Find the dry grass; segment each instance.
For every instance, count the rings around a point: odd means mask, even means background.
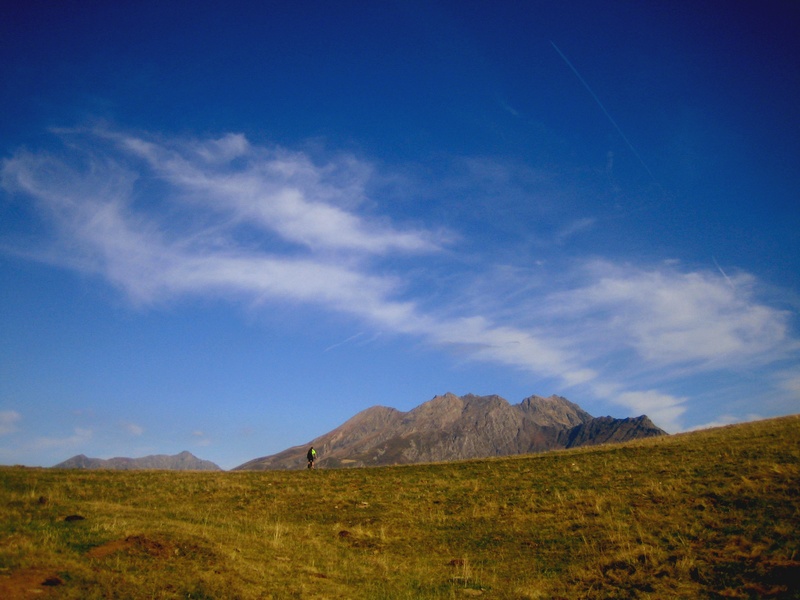
[[[792,417],[627,444],[504,459],[374,469],[215,473],[82,471],[0,468],[0,598],[332,598],[400,599],[480,597],[517,599],[574,598],[799,598],[800,448],[800,418]]]

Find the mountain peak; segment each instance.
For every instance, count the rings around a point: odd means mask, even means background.
[[[518,406],[529,415],[534,422],[542,426],[555,425],[571,427],[587,422],[593,418],[590,414],[565,398],[557,395],[552,395],[548,398],[533,395],[523,400]]]
[[[562,432],[559,439],[567,448],[608,443],[617,443],[647,437],[666,435],[664,431],[659,428],[645,415],[616,419],[609,416],[599,417],[578,425],[567,431]]]
[[[137,458],[118,457],[107,459],[90,458],[82,454],[73,457],[54,466],[53,468],[68,469],[103,469],[126,470],[152,469],[163,470],[199,470],[208,471],[222,469],[213,462],[200,459],[186,450],[173,456],[165,455],[153,455]]]
[[[547,398],[531,396],[514,406],[498,395],[482,396],[467,394],[461,397],[449,392],[435,397],[406,412],[380,406],[375,406],[362,411],[339,427],[307,444],[293,447],[277,454],[256,459],[239,466],[234,470],[287,469],[304,467],[308,445],[313,445],[319,453],[319,466],[326,467],[373,466],[457,460],[538,452],[567,447],[665,434],[645,417],[630,419],[595,418],[577,405],[560,396],[554,395]]]

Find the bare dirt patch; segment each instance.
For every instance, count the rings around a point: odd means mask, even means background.
[[[0,598],[7,600],[26,600],[32,598],[45,598],[54,597],[58,587],[65,582],[52,570],[29,568],[15,571],[9,575],[0,575]]]
[[[144,555],[159,558],[164,558],[172,556],[176,553],[176,549],[174,545],[168,541],[156,539],[140,535],[134,535],[118,540],[114,540],[93,548],[86,553],[89,558],[101,559],[118,552],[124,552],[130,554]]]

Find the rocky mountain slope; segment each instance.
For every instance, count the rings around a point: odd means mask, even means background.
[[[305,445],[293,447],[274,455],[255,459],[233,470],[256,470],[304,468],[307,448],[313,444],[319,455],[318,466],[330,468],[434,462],[540,452],[579,446],[622,441],[666,434],[645,416],[625,419],[606,417],[595,418],[575,404],[559,396],[546,398],[532,396],[515,405],[496,395],[484,396],[468,395],[461,397],[449,393],[436,397],[407,412],[381,406],[366,409],[332,431],[319,437]]]
[[[152,455],[139,458],[131,458],[119,457],[108,459],[89,458],[82,454],[73,457],[54,466],[53,468],[66,469],[103,469],[134,470],[141,469],[214,471],[222,470],[219,466],[210,461],[200,459],[187,451],[174,455]]]

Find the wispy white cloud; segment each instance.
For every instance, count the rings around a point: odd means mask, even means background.
[[[384,295],[396,284],[389,277],[368,274],[349,264],[367,255],[393,251],[430,252],[438,250],[431,233],[402,230],[369,221],[324,201],[334,198],[334,185],[322,180],[327,167],[316,169],[303,156],[252,157],[255,166],[246,170],[215,171],[151,142],[114,136],[122,148],[134,148],[151,162],[157,179],[171,185],[161,198],[141,197],[135,187],[146,177],[136,175],[127,154],[98,158],[96,151],[87,150],[81,158],[89,164],[84,170],[75,168],[63,158],[22,152],[3,163],[3,185],[30,195],[60,236],[54,248],[38,248],[40,258],[104,275],[137,302],[153,302],[172,295],[202,292],[240,293],[351,305],[357,295],[367,298]],[[351,250],[349,256],[299,252],[269,239],[270,231],[286,242],[296,242],[313,249]],[[147,203],[157,203],[160,214],[139,208]],[[208,154],[220,145],[220,141],[210,141]],[[266,244],[279,247],[278,252],[261,248]],[[196,141],[188,146],[196,151],[202,145]],[[255,234],[241,231],[247,226],[255,229]]]
[[[194,439],[194,445],[200,447],[209,447],[212,443],[211,439],[207,436],[205,432],[201,430],[196,430],[192,432],[192,436]]]
[[[92,430],[84,428],[75,427],[72,435],[65,437],[39,437],[34,439],[32,443],[32,447],[37,450],[49,450],[53,449],[64,450],[82,447],[92,439],[93,435]]]
[[[139,425],[129,422],[125,422],[127,423],[123,423],[123,427],[126,432],[133,436],[141,436],[144,432],[144,428]]]
[[[181,190],[180,199],[224,215],[231,223],[257,225],[276,233],[286,240],[317,250],[348,250],[369,254],[384,254],[391,251],[410,252],[429,252],[438,250],[440,246],[433,233],[417,230],[400,230],[376,220],[370,221],[344,208],[358,203],[365,197],[364,186],[370,171],[366,164],[351,157],[339,157],[322,166],[316,166],[305,154],[278,149],[252,148],[240,134],[206,142],[159,144],[134,137],[113,135],[120,147],[146,160],[154,171]],[[232,167],[233,159],[242,159],[243,166]],[[198,155],[206,160],[197,161]]]
[[[558,231],[555,238],[558,243],[563,243],[572,237],[582,232],[587,231],[595,225],[597,220],[594,218],[585,217],[573,221],[564,226],[561,230]]]
[[[763,416],[756,414],[748,414],[743,417],[734,416],[732,415],[722,415],[713,421],[689,427],[686,431],[693,431],[717,427],[721,427],[738,423],[754,421],[760,420],[764,418]]]
[[[627,391],[619,393],[614,396],[616,402],[630,409],[639,414],[646,414],[657,424],[668,431],[680,430],[679,419],[686,409],[685,404],[688,399],[684,397],[678,397],[655,390],[646,391]]]
[[[583,266],[583,281],[570,289],[552,294],[548,301],[548,316],[591,323],[591,330],[580,339],[595,347],[610,339],[622,349],[631,349],[643,364],[659,366],[681,364],[702,368],[712,368],[716,365],[731,365],[740,361],[770,360],[776,352],[782,354],[798,349],[797,341],[790,336],[788,328],[790,313],[764,304],[757,299],[755,278],[744,273],[725,279],[709,271],[681,271],[669,265],[643,267],[615,264],[594,259]],[[733,279],[735,286],[728,285]]]
[[[652,265],[619,264],[604,260],[577,261],[573,268],[547,283],[530,284],[531,274],[506,270],[509,280],[504,286],[493,280],[492,287],[502,295],[507,288],[528,289],[513,302],[513,311],[526,316],[519,320],[506,306],[497,308],[498,319],[515,319],[529,330],[535,330],[544,347],[561,349],[554,364],[579,369],[588,376],[579,381],[592,396],[606,399],[638,414],[648,414],[657,424],[670,431],[682,431],[682,416],[692,405],[692,396],[672,393],[668,389],[689,377],[729,370],[752,369],[797,356],[798,341],[790,331],[791,313],[759,301],[757,279],[743,272],[726,278],[713,270],[682,270],[676,262]],[[784,390],[791,387],[793,378],[782,378]],[[496,309],[487,300],[484,315]],[[546,371],[555,372],[552,365],[548,365]],[[564,384],[570,380],[562,374]]]
[[[0,435],[7,435],[16,431],[17,424],[22,418],[18,412],[11,410],[6,410],[4,411],[0,411]]]
[[[368,195],[372,166],[347,155],[319,163],[300,152],[254,146],[241,134],[212,140],[160,139],[105,130],[71,132],[67,152],[58,155],[20,151],[2,164],[3,187],[32,199],[37,211],[55,233],[33,249],[17,247],[19,253],[104,277],[138,304],[157,303],[185,295],[215,295],[241,301],[308,303],[357,317],[375,331],[409,335],[475,360],[510,366],[550,379],[562,388],[578,388],[639,413],[647,413],[662,426],[676,430],[691,398],[661,387],[671,379],[691,373],[773,361],[795,353],[799,346],[789,329],[789,313],[758,301],[757,280],[749,274],[682,269],[680,263],[634,265],[594,259],[576,260],[569,266],[540,263],[535,269],[512,267],[461,271],[447,291],[432,301],[415,279],[433,258],[446,262],[457,236],[433,228],[405,227],[375,213],[376,200]],[[593,219],[580,219],[561,230],[565,238],[595,226]],[[492,165],[481,177],[503,177],[502,165]],[[367,336],[364,331],[325,350]]]
[[[775,373],[779,388],[789,393],[800,403],[800,373],[795,371],[787,372],[780,371],[782,372]]]

